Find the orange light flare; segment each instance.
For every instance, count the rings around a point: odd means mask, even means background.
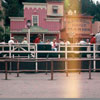
[[[79,81],[80,75],[78,73],[74,73],[74,72],[78,72],[79,71],[75,71],[71,74],[70,78],[71,79],[69,79],[64,83],[65,87],[64,91],[66,95],[64,95],[64,97],[73,98],[79,98],[80,96],[80,91],[81,93],[80,88],[80,84],[81,86],[80,79]],[[71,10],[72,12],[72,16],[76,16],[80,14],[81,14],[81,1],[79,0],[65,0],[64,4],[65,8],[64,6],[66,14],[68,15],[68,11]],[[81,67],[81,62],[77,61],[69,61],[66,66],[67,66],[68,69],[80,69]],[[77,51],[81,48],[75,48],[77,47],[72,48],[71,46],[70,51],[73,51],[73,53],[71,53],[67,54],[67,57],[70,57],[74,59],[75,58],[79,57],[79,53],[78,55],[75,51]],[[68,34],[68,36],[72,35],[73,32],[74,34],[72,37],[73,41],[72,39],[73,43],[76,43],[79,39],[80,38],[75,38],[75,34],[80,32],[77,31],[79,30],[73,30],[75,31],[71,30],[70,31]],[[69,26],[67,24],[66,26],[72,28],[72,29],[78,26],[72,26],[75,24],[70,23]],[[80,18],[76,19],[79,20],[80,20]],[[71,18],[70,20],[72,20]]]

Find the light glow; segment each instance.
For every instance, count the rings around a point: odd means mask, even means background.
[[[66,82],[65,86],[65,90],[64,91],[66,95],[64,95],[64,97],[71,98],[79,98],[80,96],[80,82],[78,78],[80,77],[78,73],[73,73],[71,74],[73,75],[71,79],[71,75],[69,81]],[[72,16],[76,16],[80,14],[81,12],[81,6],[80,1],[76,0],[65,0],[65,8],[68,15],[68,11],[72,11]],[[66,68],[73,69],[80,69],[81,65],[81,62],[77,61],[70,61],[66,66],[68,67]],[[72,38],[72,42],[75,43],[78,41],[78,37],[76,40],[74,36],[76,33],[79,33],[78,30],[77,31],[73,31],[73,35],[72,32],[67,33],[69,37],[71,35],[72,35],[71,38]],[[77,56],[77,54],[72,53],[74,54],[69,54],[69,56],[73,57],[71,58],[76,58]],[[72,29],[73,26],[74,25],[70,26],[67,25],[67,27],[71,27]],[[71,48],[71,52],[72,51],[75,49]],[[77,20],[80,20],[80,18],[77,18]],[[79,48],[76,49],[79,50]],[[70,23],[69,25],[71,25]],[[75,3],[72,3],[73,2]]]

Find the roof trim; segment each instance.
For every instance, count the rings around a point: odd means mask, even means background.
[[[47,29],[42,28],[42,27],[37,26],[33,26],[30,28],[30,32],[33,33],[60,33],[60,31],[50,31]],[[10,32],[12,33],[28,33],[28,29],[26,28],[25,28],[21,30],[16,30]]]
[[[51,21],[58,22],[62,19],[60,18],[45,18],[46,21]]]
[[[61,32],[59,31],[50,31],[46,32],[31,32],[31,34],[39,33],[44,34],[56,34],[54,33],[59,34]],[[15,31],[10,31],[10,33],[15,34],[20,34],[18,33],[25,34],[28,32]]]
[[[35,8],[40,9],[38,8],[42,9],[46,9],[47,4],[45,3],[33,3],[23,2],[24,8],[25,10],[25,8],[30,9],[30,8],[34,9]]]
[[[10,17],[8,18],[12,21],[24,21],[25,17]]]
[[[67,18],[83,18],[92,19],[93,17],[94,16],[90,16],[78,15],[66,15]]]
[[[46,6],[47,3],[32,3],[26,2],[22,2],[23,5],[39,5]]]

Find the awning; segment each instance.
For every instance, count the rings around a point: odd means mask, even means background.
[[[36,26],[32,26],[30,29],[30,33],[33,34],[38,33],[47,34],[45,33],[50,34],[59,34],[61,32],[59,31],[50,31],[47,29],[41,28],[43,27]],[[23,29],[19,31],[15,30],[11,31],[11,33],[16,34],[16,33],[20,33],[23,34],[28,33],[28,29],[26,28]]]

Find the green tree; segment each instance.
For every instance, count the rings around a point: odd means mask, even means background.
[[[21,0],[19,1],[21,5],[22,3],[23,2],[36,2],[39,3],[37,2],[43,3],[47,2],[45,1],[47,0]]]
[[[8,43],[8,42],[10,38],[10,27],[8,26],[5,27],[5,31],[4,38],[6,43]]]
[[[4,30],[2,26],[0,26],[0,41],[2,41],[3,37]],[[0,20],[1,22],[4,17],[3,13],[0,9]]]
[[[0,22],[4,17],[2,11],[0,9]]]
[[[18,0],[8,0],[8,16],[12,17],[16,17],[19,16],[20,6],[18,2],[20,1]]]
[[[95,21],[100,21],[100,3],[98,2],[97,1],[96,6],[94,18]]]
[[[4,0],[7,2],[3,2],[3,4],[6,10],[5,11],[5,26],[6,26],[10,25],[10,21],[9,17],[17,17],[22,15],[20,14],[24,13],[20,11],[22,11],[22,8],[20,4],[19,3],[20,0]]]
[[[0,26],[0,43],[3,39],[3,36],[4,30],[2,26]]]
[[[5,30],[1,27],[3,26],[0,26],[0,33],[2,34],[4,31]]]

